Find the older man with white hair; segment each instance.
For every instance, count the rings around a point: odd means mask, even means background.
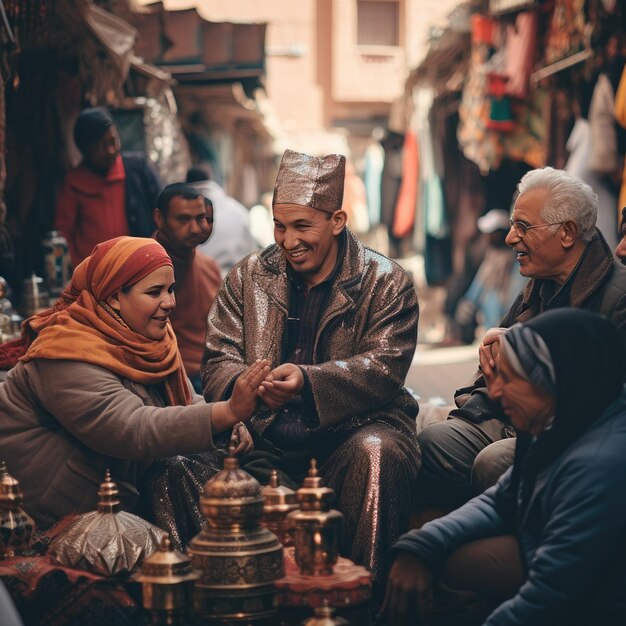
[[[447,508],[454,508],[495,482],[513,461],[515,432],[505,415],[500,401],[489,399],[488,390],[494,377],[496,337],[517,322],[525,322],[545,311],[561,307],[574,307],[597,312],[613,320],[621,331],[622,349],[626,355],[626,267],[619,264],[596,225],[598,198],[587,184],[561,170],[546,167],[528,172],[520,181],[506,242],[516,252],[520,273],[530,279],[500,323],[501,327],[487,332],[479,348],[480,365],[475,381],[455,393],[456,407],[446,420],[425,428],[418,437],[422,453],[422,466],[418,480],[420,500]]]

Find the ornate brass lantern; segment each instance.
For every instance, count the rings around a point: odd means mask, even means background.
[[[30,548],[32,541],[32,536],[36,526],[32,518],[21,508],[22,500],[22,493],[19,487],[19,482],[9,474],[5,463],[3,460],[0,464],[0,559],[8,558],[23,554]]]
[[[293,540],[288,529],[288,514],[298,509],[299,505],[297,501],[296,493],[291,489],[280,484],[277,470],[272,470],[269,485],[262,488],[261,493],[264,499],[263,512],[261,523],[264,527],[276,534],[283,546],[286,547],[293,545]]]
[[[69,567],[84,569],[103,576],[112,576],[122,572],[130,572],[157,549],[165,532],[137,516],[120,510],[121,504],[117,496],[120,491],[107,470],[105,480],[100,486],[98,493],[100,497],[97,511],[82,514],[51,542],[49,552],[54,561]]]
[[[141,573],[135,574],[133,580],[142,584],[143,607],[152,613],[152,623],[156,626],[182,626],[191,622],[191,608],[193,596],[193,584],[199,577],[199,572],[192,570],[190,558],[174,550],[169,537],[165,536],[161,541],[160,548],[149,557],[144,560]]]
[[[224,463],[224,469],[206,483],[200,498],[200,507],[208,523],[208,528],[203,530],[189,543],[188,550],[194,567],[201,570],[201,577],[195,586],[194,605],[197,618],[232,623],[243,623],[272,617],[276,611],[276,592],[274,581],[284,576],[284,568],[282,547],[274,534],[259,524],[263,511],[263,501],[260,484],[251,476],[240,468],[236,458],[229,456]]]
[[[315,576],[332,574],[338,558],[338,549],[343,520],[343,515],[338,511],[330,508],[330,504],[334,498],[334,490],[322,486],[321,479],[317,471],[316,460],[312,458],[310,469],[302,487],[297,490],[296,494],[302,510],[290,513],[288,517],[292,526],[295,530],[295,560],[303,575]]]

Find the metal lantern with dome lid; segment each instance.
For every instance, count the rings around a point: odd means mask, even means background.
[[[6,464],[3,460],[0,464],[0,559],[21,555],[28,551],[31,545],[36,524],[33,520],[21,507],[23,497],[19,486],[19,482],[9,474]]]
[[[53,560],[68,567],[83,569],[104,576],[113,576],[120,573],[129,572],[141,565],[142,560],[155,551],[166,532],[135,515],[121,510],[118,488],[107,469],[104,482],[100,486],[98,493],[100,499],[97,510],[82,514],[51,542],[49,552]]]
[[[295,492],[287,487],[280,484],[280,482],[277,470],[271,470],[270,483],[261,489],[261,494],[264,500],[263,513],[261,524],[275,534],[285,548],[294,544],[289,530],[288,515],[292,512],[299,509],[299,506]]]
[[[264,510],[260,484],[249,474],[241,469],[231,446],[229,457],[224,460],[224,469],[206,483],[200,498],[200,507],[208,525],[189,543],[188,552],[195,568],[201,571],[200,579],[196,582],[194,598],[195,613],[198,618],[231,623],[247,623],[252,620],[269,618],[275,615],[277,603],[274,581],[284,576],[283,549],[276,536],[259,524]]]
[[[339,511],[329,508],[335,494],[333,489],[322,486],[322,478],[318,475],[316,459],[312,459],[308,475],[304,480],[303,486],[297,490],[296,495],[301,506],[301,510],[290,513],[288,518],[293,529],[295,544],[295,560],[302,574],[310,576],[328,575],[333,573],[333,567],[337,563],[339,544],[344,516]]]
[[[142,585],[143,608],[151,612],[153,625],[183,626],[192,622],[191,611],[193,595],[193,584],[199,577],[199,572],[192,569],[191,562],[187,556],[175,550],[169,537],[164,535],[158,550],[144,560],[141,572],[133,575],[132,579]]]

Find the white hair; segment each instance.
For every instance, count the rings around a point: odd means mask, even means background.
[[[598,211],[598,197],[588,184],[562,170],[555,169],[551,167],[545,167],[540,169],[531,170],[523,176],[518,185],[518,191],[520,195],[536,188],[541,188],[547,190],[548,196],[540,214],[542,219],[547,223],[559,223],[570,220],[576,222],[578,229],[578,237],[584,241],[590,241],[595,230]]]

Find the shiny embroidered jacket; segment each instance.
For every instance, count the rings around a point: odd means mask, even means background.
[[[410,278],[400,266],[382,255],[365,247],[347,230],[344,258],[314,341],[314,364],[301,366],[307,373],[319,424],[316,428],[338,433],[348,432],[366,423],[381,421],[414,437],[418,403],[403,385],[416,348],[419,311],[415,288]],[[225,278],[208,317],[208,329],[202,369],[202,379],[206,398],[215,400],[227,397],[237,376],[257,358],[268,358],[272,368],[280,364],[288,310],[288,282],[285,259],[278,246],[272,245],[262,251],[251,254],[237,264]],[[251,421],[261,434],[276,416],[266,407],[262,407]]]

